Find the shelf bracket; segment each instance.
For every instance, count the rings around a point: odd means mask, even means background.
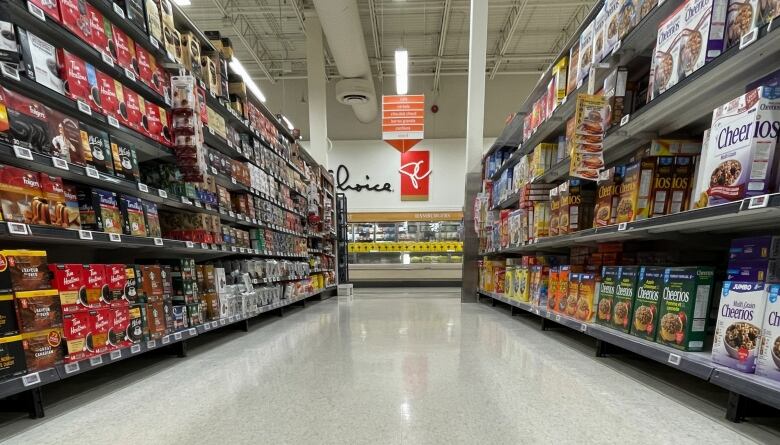
[[[0,407],[0,412],[27,412],[30,419],[34,419],[43,418],[45,414],[44,409],[42,395],[40,386],[35,388],[30,389],[9,397]]]
[[[176,355],[180,358],[184,358],[187,357],[188,353],[188,347],[187,342],[188,341],[184,340],[171,345],[171,348]]]

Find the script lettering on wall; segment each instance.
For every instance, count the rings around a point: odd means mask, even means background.
[[[364,191],[375,192],[393,192],[392,187],[390,183],[384,183],[383,185],[370,183],[370,178],[367,174],[364,179],[368,182],[362,184],[358,183],[352,184],[349,183],[350,177],[350,173],[348,169],[345,165],[339,165],[335,173],[336,181],[336,186],[339,191],[351,191],[360,192]],[[333,169],[328,171],[333,175]]]

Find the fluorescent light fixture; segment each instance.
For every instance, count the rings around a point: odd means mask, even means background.
[[[249,89],[261,102],[265,102],[266,98],[259,88],[236,57],[233,57],[230,63],[230,67],[236,74],[240,75]]]
[[[396,93],[399,95],[407,94],[408,90],[408,51],[404,49],[399,49],[395,51],[395,63],[396,85]]]
[[[174,3],[180,6],[190,6],[191,4],[191,0],[174,0]]]
[[[290,131],[294,130],[294,125],[286,116],[282,115],[282,119],[285,123]]]

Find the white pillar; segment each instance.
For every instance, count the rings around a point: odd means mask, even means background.
[[[306,46],[307,56],[309,119],[309,131],[310,147],[309,152],[316,161],[327,167],[328,163],[327,102],[327,81],[326,77],[322,30],[319,20],[315,15],[307,16],[305,23],[307,38]]]
[[[466,159],[465,172],[467,173],[478,170],[481,159],[483,147],[485,81],[488,10],[488,0],[471,0],[470,15],[470,24],[468,74],[467,108]]]

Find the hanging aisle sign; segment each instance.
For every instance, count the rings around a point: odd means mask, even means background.
[[[424,138],[425,95],[392,95],[382,97],[382,139],[403,153],[409,150]]]

